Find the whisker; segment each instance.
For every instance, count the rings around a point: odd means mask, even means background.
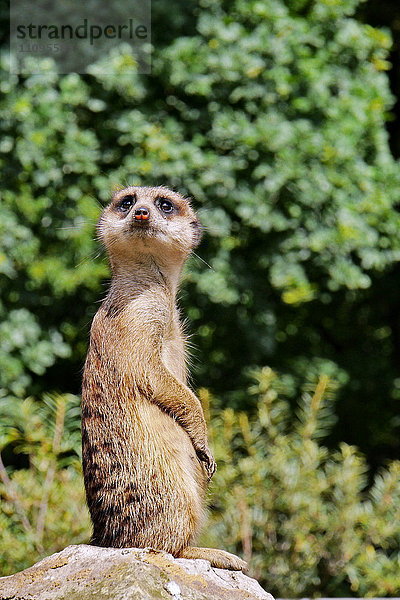
[[[103,250],[101,248],[100,250],[96,249],[88,255],[83,258],[76,266],[75,264],[75,269],[79,268],[80,267],[87,262],[97,260],[103,254]],[[106,258],[104,254],[103,259]]]
[[[60,227],[54,228],[59,231],[66,230],[78,230],[88,225],[92,226],[96,224],[94,223],[82,223],[80,224],[62,227]]]
[[[192,250],[192,254],[196,257],[212,270],[215,271],[215,270],[210,264],[197,254],[193,251]]]
[[[104,208],[104,204],[102,204],[102,203],[98,197],[93,194],[87,194],[88,198],[89,197],[97,203],[99,207],[103,210]]]

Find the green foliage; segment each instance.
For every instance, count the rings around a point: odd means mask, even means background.
[[[225,544],[250,558],[254,570],[277,595],[351,594],[393,595],[399,592],[398,462],[379,474],[366,494],[366,462],[351,445],[341,444],[336,452],[320,446],[319,440],[357,442],[377,466],[399,449],[398,307],[397,264],[400,257],[398,195],[400,171],[389,150],[384,123],[393,101],[387,82],[389,35],[355,20],[359,0],[259,0],[162,2],[153,7],[154,60],[152,77],[135,74],[131,55],[124,47],[92,65],[87,76],[56,74],[50,61],[40,62],[38,75],[2,77],[0,161],[2,172],[0,216],[0,445],[6,468],[0,464],[0,566],[8,574],[70,543],[88,540],[89,528],[80,473],[77,395],[90,322],[109,271],[94,239],[95,221],[115,185],[166,183],[193,196],[208,234],[199,252],[212,269],[194,257],[187,272],[183,302],[199,347],[195,376],[229,407],[216,410],[211,428],[219,463],[208,543]],[[340,382],[336,427],[329,391],[310,394],[321,372]],[[244,390],[248,372],[266,363],[288,374],[279,380],[264,369],[250,396]],[[306,373],[310,381],[296,412],[292,405]],[[112,62],[112,74],[104,74],[104,61]],[[234,408],[246,408],[248,414],[235,415]],[[2,59],[3,69],[8,70],[8,53]]]
[[[0,399],[0,453],[7,456],[11,447],[25,466],[8,472],[0,455],[0,573],[4,575],[26,568],[47,554],[55,552],[72,543],[88,542],[90,534],[89,516],[85,504],[80,459],[80,421],[79,398],[71,395],[57,396],[46,395],[41,404],[29,398],[22,402],[17,399],[8,397]]]
[[[358,22],[352,15],[360,2],[344,0],[285,3],[281,0],[243,1],[203,0],[198,6],[158,3],[152,18],[155,43],[152,77],[136,75],[130,53],[123,48],[92,65],[88,76],[56,74],[50,61],[40,62],[38,75],[6,77],[2,81],[0,164],[4,175],[0,213],[0,314],[4,331],[4,347],[0,352],[2,393],[21,397],[53,390],[77,393],[89,323],[99,297],[99,286],[108,273],[104,260],[98,260],[93,226],[114,185],[166,183],[194,196],[208,232],[200,252],[212,268],[194,258],[187,273],[184,301],[203,359],[196,362],[196,378],[227,398],[231,406],[244,406],[245,368],[267,363],[293,375],[294,388],[307,366],[327,360],[350,383],[341,389],[340,426],[373,455],[391,453],[399,445],[395,415],[399,393],[396,381],[397,297],[391,270],[400,257],[399,214],[396,210],[399,169],[389,151],[384,123],[391,102],[386,73],[390,38],[386,33]],[[363,405],[365,425],[355,416]],[[111,75],[103,72],[106,59],[111,63]],[[2,60],[8,70],[8,53]]]
[[[2,342],[0,352],[0,359],[3,370],[3,385],[16,395],[22,395],[25,391],[30,379],[27,373],[32,372],[40,375],[44,374],[47,368],[54,363],[57,357],[67,357],[70,353],[70,347],[63,342],[60,333],[55,330],[43,331],[32,313],[22,308],[13,310],[8,313],[8,320],[0,324],[0,334]]]
[[[376,476],[370,488],[366,490],[367,464],[355,447],[342,443],[339,450],[329,450],[321,444],[333,423],[333,394],[335,387],[328,376],[322,374],[316,387],[309,383],[296,411],[292,410],[285,395],[287,388],[285,377],[278,379],[271,369],[265,368],[253,374],[257,381],[248,392],[256,398],[257,412],[250,418],[244,413],[236,413],[230,408],[211,410],[211,440],[218,463],[210,494],[211,510],[201,543],[238,552],[249,561],[252,573],[274,594],[281,597],[349,595],[393,597],[400,592],[400,462],[393,462]],[[1,422],[8,423],[0,428],[0,452],[5,457],[11,445],[23,464],[17,469],[0,465],[0,569],[4,575],[28,566],[40,558],[69,544],[87,542],[91,532],[85,503],[79,456],[80,444],[78,399],[73,396],[46,396],[41,404],[30,399],[20,402],[7,398],[0,403]],[[201,396],[208,414],[210,401],[210,393],[202,389]]]
[[[367,463],[355,447],[342,443],[338,450],[329,450],[319,443],[329,432],[333,417],[332,382],[326,375],[321,376],[314,393],[304,393],[297,411],[294,415],[286,398],[276,390],[283,388],[272,370],[265,367],[256,374],[256,383],[249,391],[258,397],[257,413],[249,419],[245,413],[235,414],[230,407],[212,414],[212,441],[218,465],[212,488],[210,522],[201,542],[211,546],[223,545],[229,550],[243,554],[250,563],[253,573],[271,593],[279,597],[380,596],[397,596],[400,590],[400,462],[393,462],[375,478],[371,488],[366,492]],[[209,395],[203,391],[203,399],[208,405]]]

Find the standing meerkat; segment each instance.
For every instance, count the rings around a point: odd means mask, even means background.
[[[108,253],[112,274],[110,289],[92,323],[89,348],[84,369],[82,395],[82,424],[83,468],[87,500],[93,524],[92,544],[109,547],[149,547],[166,551],[177,557],[207,559],[215,567],[239,570],[246,568],[246,562],[224,550],[191,547],[204,516],[204,499],[208,481],[216,470],[215,462],[208,446],[206,425],[200,401],[187,385],[184,338],[176,302],[176,295],[183,263],[201,239],[201,226],[187,199],[164,187],[128,187],[115,193],[99,219],[98,234]]]

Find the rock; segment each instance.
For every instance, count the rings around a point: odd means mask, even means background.
[[[256,581],[239,572],[213,568],[207,560],[177,559],[166,553],[149,549],[125,549],[101,548],[88,545],[73,545],[40,561],[33,566],[14,575],[0,578],[0,600],[175,600],[274,600],[272,596],[264,591]]]

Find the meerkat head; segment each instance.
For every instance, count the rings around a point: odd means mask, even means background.
[[[166,261],[170,256],[172,260],[184,260],[189,254],[200,243],[202,232],[202,227],[188,200],[176,192],[172,191],[165,187],[146,187],[130,186],[115,193],[110,203],[104,210],[99,220],[97,228],[99,237],[111,258],[116,258],[122,255],[128,258],[138,253],[152,255]]]

